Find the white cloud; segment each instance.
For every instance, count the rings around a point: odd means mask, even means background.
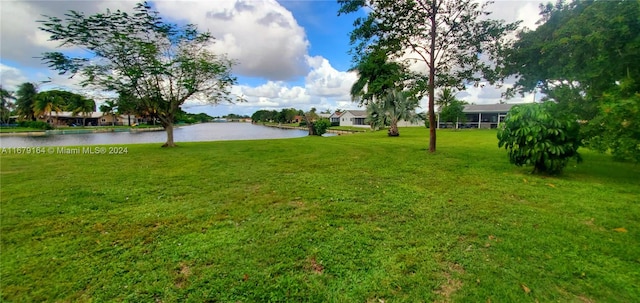
[[[163,15],[176,20],[186,20],[191,23],[197,24],[200,30],[208,30],[218,39],[213,48],[218,52],[227,53],[229,57],[238,61],[239,65],[234,68],[235,72],[244,76],[260,77],[272,80],[288,80],[303,76],[308,72],[308,66],[305,58],[309,44],[305,31],[297,22],[291,13],[274,0],[236,1],[200,1],[192,2],[170,1],[160,1],[155,3],[158,9]]]
[[[352,72],[344,72],[338,71],[332,67],[328,60],[319,56],[307,58],[310,66],[311,66],[312,70],[305,79],[305,85],[310,94],[323,97],[336,97],[344,99],[348,99],[349,92],[352,85],[357,79],[356,73]]]
[[[10,91],[13,91],[17,89],[17,86],[24,82],[28,81],[28,78],[22,74],[20,70],[0,63],[0,78],[2,87]]]

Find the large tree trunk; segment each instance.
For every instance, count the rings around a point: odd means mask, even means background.
[[[174,131],[173,123],[162,123],[165,124],[164,127],[167,133],[167,139],[166,143],[161,147],[176,147],[176,145],[174,142],[174,136],[173,129]]]

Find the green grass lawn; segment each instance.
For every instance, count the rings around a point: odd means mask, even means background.
[[[583,150],[584,164],[569,166],[562,177],[537,176],[508,163],[506,151],[498,149],[495,130],[438,131],[438,153],[427,154],[427,129],[401,129],[401,137],[389,138],[385,131],[341,136],[274,140],[183,143],[176,149],[160,149],[159,144],[127,146],[127,154],[25,155],[1,154],[0,284],[2,301],[22,302],[55,301],[201,302],[537,302],[640,302],[640,166],[614,162],[607,156]]]

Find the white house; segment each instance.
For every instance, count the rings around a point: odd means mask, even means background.
[[[340,126],[345,126],[366,127],[370,127],[365,121],[367,115],[366,111],[362,110],[346,110],[339,116],[339,120]]]

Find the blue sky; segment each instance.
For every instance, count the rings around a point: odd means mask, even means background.
[[[249,115],[260,109],[277,110],[290,107],[307,110],[313,107],[321,110],[341,108],[346,109],[357,109],[356,105],[350,101],[349,88],[357,77],[355,73],[347,71],[352,65],[350,53],[349,36],[356,14],[337,16],[339,6],[336,1],[308,0],[197,0],[193,1],[171,0],[157,0],[152,3],[163,18],[173,21],[194,23],[202,30],[209,30],[218,39],[213,49],[227,54],[240,63],[233,70],[239,81],[231,91],[246,98],[248,102],[240,104],[202,105],[195,100],[188,101],[183,108],[191,112],[204,112],[216,116],[232,113]],[[71,9],[91,14],[110,9],[131,10],[136,2],[127,0],[115,1],[104,0],[84,1],[59,0],[55,1],[14,0],[9,1],[2,0],[0,8],[0,67],[2,87],[13,91],[18,84],[29,81],[39,83],[50,78],[51,82],[40,86],[41,90],[60,88],[96,96],[98,104],[104,101],[95,92],[82,90],[77,84],[77,80],[59,76],[42,64],[37,58],[42,52],[55,50],[57,45],[49,41],[46,33],[38,30],[36,21],[43,15],[60,16]],[[528,26],[537,20],[537,6],[540,1],[498,1],[492,6],[495,17],[509,21],[523,19]],[[500,101],[500,90],[488,87],[470,89],[457,95],[472,104],[495,103]],[[519,102],[526,99],[509,100]]]

